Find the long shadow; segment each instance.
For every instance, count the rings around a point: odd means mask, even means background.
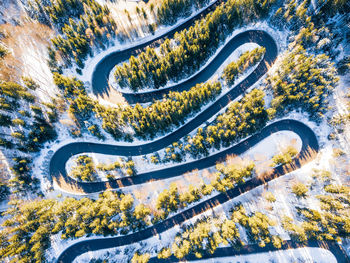
[[[210,63],[205,67],[185,81],[165,88],[148,92],[147,91],[135,93],[129,93],[121,92],[123,96],[130,104],[150,102],[154,100],[157,100],[162,98],[171,91],[182,92],[180,91],[188,90],[193,87],[198,83],[206,82],[215,72],[229,56],[234,51],[243,44],[248,43],[255,43],[266,48],[267,50],[263,63],[273,64],[275,58],[274,55],[277,54],[277,48],[273,39],[269,34],[264,31],[258,30],[249,30],[238,34],[227,43],[225,45]],[[96,67],[92,77],[92,89],[94,94],[99,95],[102,93],[106,93],[109,88],[108,79],[109,73],[116,64],[130,58],[131,55],[136,55],[136,51],[133,49],[127,49],[129,50],[119,51],[113,53],[102,60]]]
[[[92,152],[115,155],[130,156],[135,156],[155,152],[167,146],[185,136],[210,118],[218,112],[231,101],[243,93],[263,76],[267,72],[268,68],[275,60],[278,52],[276,43],[272,37],[264,31],[256,30],[252,30],[241,33],[238,38],[241,42],[236,42],[236,47],[248,41],[253,41],[267,48],[263,59],[252,73],[247,76],[244,80],[232,88],[194,118],[186,123],[175,131],[160,139],[151,142],[136,146],[119,146],[85,142],[71,143],[63,146],[55,152],[50,161],[50,174],[54,182],[63,189],[70,192],[91,193],[100,191],[111,188],[117,188],[121,185],[130,185],[134,182],[140,182],[138,178],[142,178],[140,175],[136,178],[119,179],[106,182],[98,182],[88,183],[78,182],[67,175],[65,168],[65,164],[71,156],[81,153]],[[212,74],[223,60],[233,51],[232,46],[228,43],[222,51],[203,72],[203,74]],[[209,157],[193,165],[202,165],[206,162],[211,163],[209,162],[213,157]],[[160,172],[153,173],[154,178],[162,179]],[[182,167],[182,171],[188,171],[188,164]],[[151,175],[146,174],[144,178],[150,179]],[[196,76],[200,78],[201,74]],[[221,155],[216,155],[217,158]]]
[[[71,143],[59,149],[52,158],[50,166],[53,179],[63,190],[75,193],[81,193],[88,194],[103,191],[107,189],[115,189],[133,185],[146,183],[151,181],[160,180],[182,175],[195,169],[199,170],[210,167],[224,160],[228,154],[240,155],[245,152],[273,133],[281,131],[292,131],[298,135],[302,141],[301,157],[310,150],[318,152],[318,144],[316,136],[310,128],[304,124],[295,120],[286,119],[278,121],[266,126],[262,130],[237,144],[211,156],[190,162],[150,172],[139,174],[133,177],[125,177],[105,182],[79,182],[67,175],[65,168],[66,161],[73,155],[80,153],[85,153],[89,152],[113,155],[137,155],[150,153],[165,147],[157,142],[138,146],[131,147],[91,143]]]
[[[275,248],[272,244],[268,244],[262,248],[255,244],[253,245],[248,245],[244,246],[239,249],[231,247],[217,248],[213,254],[208,253],[204,253],[200,259],[196,257],[192,254],[184,258],[185,261],[204,260],[214,258],[230,257],[261,253],[280,251],[284,250],[301,248],[305,247],[316,248],[323,248],[329,250],[333,254],[336,259],[338,263],[346,263],[350,262],[348,257],[346,253],[338,243],[329,241],[310,241],[304,244],[302,244],[289,240],[285,241],[280,249]],[[181,261],[172,255],[169,259],[159,259],[156,257],[151,258],[148,263],[170,263],[177,262]],[[255,255],[257,256],[255,262],[259,262],[259,255]]]
[[[185,82],[165,90],[161,90],[150,93],[132,95],[126,98],[132,103],[149,101],[160,98],[171,89],[179,91],[188,89],[198,83],[206,81],[229,55],[242,43],[254,42],[266,48],[266,53],[262,61],[254,71],[243,81],[229,91],[196,117],[172,133],[158,140],[138,146],[121,146],[92,143],[73,143],[65,145],[55,152],[50,162],[50,173],[53,179],[62,189],[75,193],[90,193],[102,191],[111,188],[117,188],[129,185],[144,183],[153,180],[158,180],[180,175],[194,169],[201,169],[211,166],[220,161],[228,154],[241,154],[274,132],[285,130],[293,131],[299,135],[302,141],[302,148],[291,164],[276,167],[267,177],[256,177],[224,193],[219,194],[163,221],[138,232],[123,236],[98,238],[78,242],[65,249],[58,258],[58,262],[71,262],[82,253],[126,245],[141,241],[163,232],[193,217],[228,201],[254,188],[264,184],[288,172],[297,169],[314,158],[319,149],[317,138],[311,129],[303,123],[293,120],[281,120],[267,126],[256,134],[224,151],[200,160],[148,173],[140,174],[136,177],[123,178],[108,182],[98,182],[88,183],[78,182],[66,174],[65,165],[70,156],[86,152],[91,152],[115,155],[133,156],[150,153],[163,148],[186,135],[212,116],[231,101],[241,95],[267,72],[268,68],[275,60],[278,54],[276,43],[265,31],[251,30],[239,34],[228,43],[206,68]],[[158,39],[171,36],[177,31],[187,27],[204,12],[191,20],[168,33],[136,47],[120,52],[116,52],[104,58],[97,66],[93,74],[92,85],[95,94],[101,94],[108,91],[108,74],[116,63],[127,59],[141,49],[153,43]],[[265,250],[271,251],[270,245],[263,249],[253,245],[243,248],[238,252],[230,248],[220,248],[215,252],[215,256],[231,255],[233,253],[253,253]],[[326,242],[329,250],[342,262],[348,262],[335,243]],[[298,245],[286,242],[285,248]],[[320,244],[309,242],[308,246],[320,246]],[[204,255],[206,259],[214,255]],[[344,257],[346,261],[341,261]],[[210,11],[211,6],[206,12]]]
[[[262,177],[256,177],[224,193],[219,194],[173,216],[152,226],[134,233],[122,236],[112,237],[104,237],[81,241],[66,248],[60,255],[57,262],[72,262],[78,256],[89,251],[112,248],[128,245],[144,240],[153,236],[164,232],[198,215],[230,200],[257,187],[265,184],[291,171],[299,168],[306,163],[314,159],[317,154],[319,147],[315,136],[311,129],[299,122],[287,120],[278,123],[284,122],[286,125],[299,126],[303,131],[305,127],[309,130],[305,137],[301,137],[303,142],[302,148],[299,154],[293,160],[291,164],[283,165],[276,167],[268,176]],[[338,262],[350,262],[345,252],[336,242],[316,241],[310,241],[306,244],[299,244],[292,241],[286,241],[281,249],[295,248],[304,246],[313,247],[321,247],[330,250],[337,259]],[[269,243],[265,248],[261,248],[256,245],[251,245],[243,247],[239,250],[236,248],[220,248],[213,255],[207,254],[203,255],[203,259],[215,257],[220,257],[273,251],[278,250]],[[175,257],[165,260],[159,260],[154,258],[149,262],[179,262]],[[194,260],[195,256],[191,255],[186,258],[188,260]],[[259,135],[254,140],[260,141]]]
[[[78,256],[89,251],[94,251],[128,245],[141,241],[166,231],[192,218],[197,215],[209,210],[230,200],[257,187],[265,184],[291,171],[299,168],[306,163],[314,159],[317,154],[319,147],[315,136],[311,129],[307,128],[309,132],[304,139],[302,136],[303,144],[301,151],[293,160],[291,164],[278,166],[266,177],[255,177],[244,183],[236,187],[225,192],[212,197],[196,205],[152,226],[134,233],[122,236],[112,237],[104,237],[81,241],[70,246],[63,251],[58,258],[58,262],[71,262]],[[326,242],[330,248],[329,249],[336,255],[343,255],[336,248],[335,243],[330,242]],[[296,125],[303,129],[305,128],[301,123],[289,120],[286,120],[286,124],[294,127]],[[246,249],[253,252],[258,250],[253,246],[248,246]],[[259,141],[259,136],[254,139]],[[346,261],[338,261],[341,262],[348,262]]]
[[[105,94],[109,95],[109,85],[108,83],[109,75],[114,66],[119,63],[128,60],[132,55],[135,56],[149,46],[155,46],[159,45],[159,40],[163,40],[167,38],[172,38],[176,32],[186,29],[193,25],[195,21],[204,16],[215,9],[217,5],[224,1],[221,0],[216,0],[210,4],[203,10],[184,23],[166,32],[143,43],[123,50],[114,52],[102,58],[96,66],[92,75],[92,89],[93,93],[97,96],[101,96]],[[129,103],[135,103],[134,101],[130,100]],[[128,99],[127,95],[126,97],[127,101]]]

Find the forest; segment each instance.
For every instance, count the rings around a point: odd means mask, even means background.
[[[340,180],[347,176],[347,170],[335,166],[348,161],[336,140],[345,129],[345,125],[329,132],[322,129],[332,122],[347,123],[350,114],[335,116],[334,90],[341,84],[339,76],[350,72],[350,56],[336,47],[350,39],[350,35],[342,38],[337,27],[341,16],[350,12],[348,0],[317,1],[319,9],[312,9],[313,1],[304,0],[229,0],[219,3],[214,11],[201,18],[191,27],[175,34],[171,39],[161,39],[159,47],[155,45],[139,51],[122,64],[117,65],[114,77],[120,87],[136,92],[148,89],[159,89],[195,74],[235,30],[262,20],[277,31],[284,30],[287,36],[286,45],[262,81],[228,104],[222,106],[223,110],[191,133],[158,152],[149,154],[152,163],[162,165],[169,162],[183,162],[208,156],[258,132],[270,122],[307,113],[322,148],[330,148],[329,171],[303,170],[301,175],[289,175],[293,180],[287,181],[283,194],[289,202],[290,210],[282,215],[276,211],[281,194],[275,196],[269,188],[246,195],[244,200],[233,200],[220,216],[206,215],[181,225],[178,231],[167,238],[166,246],[151,250],[153,256],[163,259],[173,256],[180,260],[191,254],[200,259],[205,252],[214,253],[218,247],[230,245],[237,249],[247,244],[270,245],[280,249],[284,242],[280,233],[303,246],[309,240],[341,242],[350,235],[350,187]],[[208,179],[183,184],[169,181],[160,186],[155,185],[153,200],[140,201],[130,189],[107,190],[95,196],[72,198],[38,185],[43,174],[32,165],[44,153],[68,141],[91,140],[95,143],[109,143],[113,139],[120,144],[138,139],[143,143],[173,132],[234,86],[237,79],[262,60],[266,50],[262,46],[246,52],[225,67],[222,76],[180,92],[170,92],[161,99],[145,104],[120,104],[111,106],[90,96],[90,82],[79,80],[88,58],[121,40],[121,33],[108,7],[94,0],[30,0],[27,5],[30,18],[50,27],[55,34],[48,49],[48,63],[59,94],[48,103],[41,100],[36,92],[43,88],[41,83],[23,75],[18,81],[0,80],[0,147],[7,155],[11,171],[9,183],[0,181],[0,201],[9,200],[7,211],[1,213],[0,262],[47,262],[51,252],[55,240],[64,241],[78,240],[84,237],[99,237],[124,235],[142,230],[215,196],[244,185],[257,175],[259,162],[249,161],[231,163],[227,160],[212,167]],[[74,157],[68,175],[78,181],[88,183],[99,181],[101,173],[108,180],[124,177],[136,180],[138,163],[128,156],[121,157],[112,163],[95,161],[93,155],[85,154]],[[172,25],[208,4],[210,0],[161,0],[152,12],[155,18],[151,27]],[[287,147],[270,158],[269,169],[292,162],[299,152],[293,147]],[[148,262],[151,257],[150,253],[140,246],[127,257],[133,263]],[[0,43],[0,64],[10,52],[15,54],[15,50]],[[325,164],[322,150],[315,161],[317,166]],[[61,122],[63,116],[71,121],[72,125],[66,127]],[[259,207],[252,199],[264,200],[264,207]],[[47,164],[40,160],[40,168],[46,169]],[[4,37],[0,31],[0,41]],[[335,179],[333,173],[339,173]]]
[[[273,1],[257,1],[246,0],[242,1],[229,1],[220,5],[211,13],[201,20],[196,22],[194,26],[177,33],[172,41],[166,40],[160,45],[158,53],[154,48],[148,48],[136,57],[131,56],[128,62],[116,67],[115,74],[116,79],[120,87],[130,87],[133,91],[137,91],[141,88],[159,88],[166,85],[170,81],[176,82],[192,74],[200,68],[216,50],[220,44],[237,26],[254,21],[266,16]]]
[[[174,143],[166,148],[164,151],[164,156],[161,160],[157,153],[152,156],[151,161],[155,163],[176,162],[180,162],[184,160],[189,156],[193,158],[201,158],[209,155],[209,150],[214,149],[219,150],[228,147],[234,143],[258,131],[265,126],[269,118],[270,109],[265,109],[265,103],[264,99],[265,95],[264,91],[258,89],[254,89],[240,100],[231,103],[223,114],[218,115],[213,122],[207,125],[202,128],[198,128],[196,132],[193,136],[188,136],[179,141]]]
[[[198,9],[208,4],[210,0],[163,0],[159,2],[161,3],[157,9],[157,16],[158,22],[159,24],[170,25],[175,23],[180,18],[190,16],[194,8]]]
[[[25,262],[40,261],[44,260],[44,252],[50,245],[50,236],[59,233],[63,239],[95,234],[100,235],[125,234],[151,224],[158,215],[153,215],[148,207],[142,204],[136,204],[132,196],[114,192],[106,191],[95,200],[84,198],[79,200],[72,198],[66,198],[62,200],[46,199],[34,201],[12,201],[13,208],[6,212],[8,217],[3,224],[0,241],[0,255],[13,257],[13,263],[21,260]],[[223,221],[216,220],[210,217],[198,221],[192,225],[186,226],[177,234],[171,247],[166,247],[158,252],[158,258],[166,258],[173,254],[180,259],[192,252],[199,258],[205,250],[213,253],[220,244],[230,244],[238,247],[244,245],[237,230],[239,226],[243,227],[247,232],[250,242],[257,243],[262,247],[270,243],[279,248],[283,242],[278,236],[271,234],[270,229],[277,224],[266,215],[260,212],[248,214],[243,205],[237,205],[232,208],[230,218]],[[333,184],[325,184],[323,193],[316,196],[321,202],[321,211],[308,208],[297,208],[301,215],[302,221],[298,223],[294,222],[292,218],[285,216],[282,221],[283,228],[291,234],[292,239],[301,242],[308,240],[333,240],[350,233],[350,220],[347,214],[350,191],[350,187]],[[179,195],[175,185],[171,185],[169,191],[161,194],[158,200],[160,210],[169,209],[174,212],[179,201],[187,199],[186,194]],[[235,171],[231,174],[246,174],[237,171],[251,171],[249,165],[245,167],[239,166],[231,166],[230,171]],[[277,200],[270,194],[267,198],[272,203]],[[204,190],[193,190],[189,187],[191,193],[200,192]],[[212,223],[219,231],[212,232]]]
[[[10,186],[16,191],[25,191],[32,187],[35,187],[29,166],[32,158],[24,156],[39,151],[45,142],[54,140],[57,135],[53,125],[57,121],[58,113],[56,107],[53,103],[42,103],[33,95],[34,91],[38,88],[38,84],[34,82],[31,78],[23,77],[22,81],[23,85],[13,82],[0,81],[0,112],[0,125],[2,129],[0,136],[0,146],[6,149],[19,151],[12,157],[13,164],[12,169],[14,176],[10,182]]]
[[[257,64],[261,59],[265,53],[266,49],[262,47],[258,47],[251,51],[244,52],[239,58],[236,62],[235,60],[225,67],[223,74],[223,76],[228,85],[233,85],[238,76],[248,69],[250,67]]]
[[[77,71],[79,74],[81,68],[84,68],[84,61],[92,52],[93,47],[104,49],[109,42],[116,36],[117,30],[116,24],[114,20],[110,15],[110,11],[106,6],[102,6],[97,2],[93,0],[85,0],[81,1],[75,0],[59,0],[55,1],[51,0],[45,1],[31,0],[29,4],[31,11],[31,16],[39,21],[52,27],[58,30],[60,34],[52,39],[53,48],[49,47],[50,58],[49,63],[53,71],[61,72],[57,59],[59,57],[63,60],[65,66],[71,66],[74,62],[78,67]]]
[[[271,103],[272,107],[279,116],[284,115],[288,112],[297,108],[309,113],[311,118],[320,119],[328,109],[329,96],[337,83],[338,79],[335,68],[326,55],[322,54],[316,56],[308,54],[302,46],[297,46],[290,52],[284,56],[282,63],[282,67],[278,69],[276,73],[267,78],[268,87],[272,89],[274,97]]]
[[[125,158],[121,158],[113,163],[100,163],[96,166],[91,156],[86,155],[80,155],[74,160],[74,164],[69,175],[79,181],[83,181],[87,182],[96,181],[98,180],[98,172],[103,172],[108,180],[112,180],[119,176],[133,176],[137,174],[134,162],[130,159]]]

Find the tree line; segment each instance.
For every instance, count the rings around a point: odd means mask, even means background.
[[[56,107],[53,103],[39,103],[32,92],[40,86],[31,79],[24,76],[21,84],[13,82],[0,81],[0,108],[2,112],[0,114],[0,126],[2,129],[0,136],[0,146],[6,149],[16,151],[12,161],[12,170],[15,176],[11,179],[10,184],[14,189],[14,191],[23,191],[33,186],[34,178],[32,178],[29,166],[31,161],[29,157],[23,157],[27,154],[39,151],[44,143],[55,139],[57,135],[53,125],[56,122],[58,115]],[[19,150],[23,154],[18,154]]]
[[[191,254],[200,259],[204,253],[214,253],[217,248],[221,245],[229,245],[238,248],[246,244],[241,238],[239,229],[244,228],[248,240],[248,244],[258,244],[261,248],[271,243],[277,249],[281,248],[284,242],[280,236],[272,234],[271,228],[276,226],[276,222],[263,213],[259,212],[252,212],[248,213],[242,204],[238,204],[230,211],[231,217],[223,220],[215,217],[208,217],[197,220],[194,224],[185,225],[176,235],[172,243],[168,246],[161,248],[157,254],[158,258],[165,259],[173,255],[178,259],[182,259]],[[281,224],[284,230],[289,233],[291,239],[302,244],[308,240],[331,241],[341,242],[341,237],[347,237],[350,233],[350,221],[348,204],[350,199],[350,187],[342,185],[329,183],[330,175],[324,171],[320,173],[324,178],[326,183],[323,188],[324,194],[320,194],[316,196],[320,203],[320,209],[313,209],[302,206],[296,206],[296,213],[299,215],[297,224],[290,216],[282,216],[281,220]],[[137,251],[133,262],[137,259],[147,262],[151,256],[147,253],[143,254]],[[293,192],[300,198],[306,198],[305,190],[301,191],[305,194],[300,195],[295,190],[299,184],[307,188],[303,183],[293,184]],[[269,191],[265,198],[272,203],[276,202],[276,198]],[[319,182],[318,178],[314,178]],[[174,189],[174,185],[170,188]]]
[[[74,161],[74,165],[69,175],[70,176],[81,181],[90,182],[98,180],[98,171],[105,173],[107,180],[114,180],[117,173],[128,176],[132,176],[136,175],[135,165],[132,159],[116,161],[108,164],[102,163],[95,165],[93,161],[92,157],[85,155],[79,155]]]
[[[63,93],[69,105],[69,111],[78,123],[82,123],[91,117],[95,116],[102,121],[102,128],[116,139],[121,139],[132,140],[132,134],[125,132],[126,127],[130,127],[136,137],[145,138],[153,137],[158,133],[169,131],[173,126],[177,126],[183,123],[186,117],[200,110],[202,106],[214,99],[221,93],[222,85],[218,82],[199,84],[187,91],[177,92],[169,92],[162,100],[154,101],[151,105],[144,107],[139,104],[133,106],[123,106],[117,105],[116,107],[104,106],[91,99],[86,93],[83,83],[75,78],[66,77],[55,72],[54,77],[55,84]],[[95,132],[99,130],[94,127]]]
[[[164,220],[171,213],[177,212],[180,209],[185,208],[191,204],[200,200],[205,196],[210,195],[215,190],[223,193],[230,189],[232,189],[236,186],[245,182],[245,180],[253,177],[255,165],[251,162],[247,163],[227,164],[217,164],[216,166],[217,172],[212,174],[213,180],[208,184],[206,184],[202,181],[199,186],[189,185],[188,188],[180,193],[176,184],[172,183],[169,188],[162,191],[158,196],[156,204],[156,207],[158,211],[153,220],[155,222],[159,220]]]
[[[336,70],[326,55],[322,54],[316,56],[309,54],[302,46],[298,45],[284,56],[280,66],[275,73],[268,76],[267,81],[268,88],[271,88],[273,92],[273,98],[271,104],[277,115],[280,116],[296,109],[300,109],[308,113],[313,119],[320,119],[327,110],[329,100],[328,98],[339,80],[336,76]]]
[[[270,109],[265,109],[265,102],[264,100],[265,94],[262,90],[254,89],[240,100],[231,103],[223,114],[218,115],[213,122],[202,128],[199,128],[194,136],[188,136],[179,141],[172,144],[165,149],[163,158],[161,160],[157,153],[153,155],[151,161],[156,162],[180,162],[188,155],[194,158],[200,158],[209,154],[209,150],[214,149],[220,150],[223,147],[229,147],[233,143],[254,133],[265,126],[269,118]]]
[[[134,200],[132,196],[107,191],[99,195],[97,200],[87,198],[83,198],[79,200],[72,198],[67,198],[61,201],[53,199],[46,199],[30,201],[18,200],[12,202],[13,207],[6,212],[6,219],[3,224],[3,228],[0,233],[0,257],[3,261],[7,258],[11,258],[12,262],[46,262],[46,257],[45,252],[51,245],[51,241],[50,237],[54,234],[61,233],[61,239],[73,238],[77,238],[87,235],[114,235],[119,233],[124,234],[149,224],[148,217],[150,210],[141,204],[134,206]]]
[[[199,188],[190,185],[188,189],[180,194],[176,184],[172,184],[168,190],[164,190],[159,196],[157,202],[157,209],[161,211],[169,211],[165,217],[160,219],[157,211],[153,212],[143,204],[135,204],[133,197],[129,194],[107,191],[103,193],[96,199],[83,198],[79,200],[72,198],[66,198],[62,200],[47,199],[30,201],[18,200],[12,201],[13,207],[5,213],[6,217],[0,235],[0,255],[2,259],[11,257],[13,261],[24,260],[28,262],[45,260],[45,250],[51,246],[51,235],[60,233],[62,239],[77,238],[88,235],[107,235],[126,234],[131,231],[136,231],[165,218],[168,214],[199,200],[204,195],[210,194],[202,184]],[[249,243],[256,243],[262,248],[271,242],[276,248],[280,248],[283,242],[280,237],[270,233],[271,227],[275,226],[275,222],[260,212],[247,213],[243,205],[237,204],[231,211],[230,219],[215,221],[203,220],[185,228],[180,232],[169,247],[165,247],[158,252],[158,258],[167,258],[172,255],[180,259],[193,252],[199,258],[205,250],[213,253],[220,244],[229,244],[238,247],[246,244],[241,240],[239,228],[245,229]],[[301,243],[307,240],[334,240],[339,241],[341,236],[348,236],[350,232],[350,219],[348,213],[348,204],[350,200],[350,187],[342,185],[332,184],[327,180],[322,181],[327,183],[323,187],[325,193],[315,196],[320,202],[320,210],[296,206],[301,222],[294,223],[292,218],[284,216],[281,221],[284,229],[290,234],[292,239]],[[252,175],[254,164],[248,163],[244,165],[232,163],[227,165],[218,164],[217,169],[220,174],[220,180],[225,179],[229,182],[233,180],[238,183]],[[271,202],[275,202],[276,198],[271,193],[267,198]],[[306,198],[305,193],[297,198]],[[229,183],[229,188],[237,186]],[[211,183],[211,190],[215,184]],[[211,222],[216,224],[207,225]],[[211,227],[215,225],[215,230]],[[142,258],[141,254],[137,254]]]
[[[268,12],[271,5],[274,1],[264,1],[260,0],[256,1],[248,0],[242,1],[229,1],[218,6],[215,11],[209,14],[201,20],[196,22],[194,26],[176,33],[173,40],[166,39],[159,47],[159,52],[152,48],[147,48],[146,51],[140,53],[137,57],[131,56],[128,62],[116,67],[115,76],[118,83],[121,87],[129,87],[135,91],[147,87],[158,88],[164,86],[169,81],[178,81],[187,76],[192,74],[213,54],[220,44],[229,34],[237,26],[257,20],[265,16]]]
[[[190,16],[194,7],[199,8],[203,7],[208,4],[209,0],[193,0],[195,1],[187,0],[162,0],[156,12],[157,16],[158,23],[165,25],[171,25],[175,23],[178,19],[182,17],[186,17]]]
[[[260,61],[264,54],[265,54],[266,50],[264,47],[258,47],[251,51],[247,51],[242,54],[237,61],[234,61],[228,64],[225,68],[223,74],[223,76],[228,85],[233,85],[238,76],[248,69],[250,67],[254,65],[259,61]]]
[[[158,258],[168,258],[172,255],[179,259],[182,259],[191,254],[197,256],[195,257],[200,258],[207,253],[213,254],[220,245],[230,245],[238,248],[246,244],[241,237],[239,227],[243,228],[246,232],[249,240],[252,243],[257,243],[262,247],[269,243],[273,243],[274,247],[281,248],[282,241],[280,237],[270,233],[270,228],[276,225],[276,223],[263,213],[259,212],[248,214],[242,205],[236,205],[231,212],[231,217],[223,220],[214,217],[210,217],[197,220],[195,223],[183,227],[180,232],[178,232],[172,243],[169,247],[163,247],[158,253]]]
[[[165,96],[163,100],[154,101],[151,105],[144,107],[137,103],[134,107],[130,106],[113,108],[99,105],[96,109],[97,116],[102,119],[102,127],[117,138],[120,134],[119,130],[116,133],[114,127],[119,123],[120,125],[124,124],[132,127],[135,132],[135,137],[148,138],[148,137],[152,138],[158,133],[170,131],[172,127],[175,127],[183,123],[184,121],[189,115],[199,111],[202,106],[215,99],[221,92],[221,85],[218,81],[213,83],[197,84],[196,86],[187,91],[179,92],[170,92]],[[117,126],[116,129],[121,129]]]
[[[54,48],[49,47],[49,63],[51,70],[60,72],[57,59],[58,57],[62,58],[66,66],[71,66],[73,62],[80,68],[84,68],[84,61],[91,52],[93,47],[105,48],[108,41],[115,37],[117,28],[116,24],[110,13],[110,11],[107,6],[102,6],[97,2],[93,0],[85,0],[81,1],[73,0],[59,0],[55,1],[49,0],[44,2],[37,0],[29,2],[30,12],[31,16],[41,22],[57,29],[60,34],[51,40]]]

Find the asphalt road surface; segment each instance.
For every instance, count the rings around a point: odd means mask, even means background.
[[[128,235],[113,237],[98,237],[94,239],[80,241],[66,248],[59,256],[58,262],[71,262],[82,253],[132,244],[146,239],[163,232],[195,216],[224,203],[258,186],[263,185],[270,181],[298,168],[315,157],[319,149],[318,141],[313,131],[306,125],[295,120],[282,120],[269,124],[260,131],[226,150],[202,159],[147,173],[139,174],[134,177],[122,178],[107,182],[79,182],[68,176],[65,169],[65,164],[72,155],[91,152],[111,155],[132,156],[142,155],[154,152],[163,148],[178,140],[195,129],[215,114],[223,107],[243,93],[263,76],[274,62],[278,53],[277,46],[273,38],[266,32],[259,30],[250,30],[239,34],[229,41],[211,62],[199,72],[181,84],[157,91],[132,94],[123,94],[129,103],[146,102],[161,98],[170,91],[178,91],[187,90],[199,83],[207,81],[226,59],[236,48],[245,43],[253,42],[265,47],[266,51],[264,58],[250,75],[217,100],[209,107],[177,130],[158,140],[136,146],[123,146],[84,142],[70,143],[57,150],[52,157],[50,163],[50,173],[53,179],[63,190],[73,193],[94,193],[108,189],[112,189],[178,176],[195,169],[202,169],[212,166],[221,161],[229,154],[241,154],[275,132],[288,130],[296,133],[302,139],[302,148],[291,164],[279,166],[273,169],[270,175],[264,178],[255,177],[227,192],[219,194],[163,221],[145,229]],[[136,54],[137,50],[153,44],[161,38],[170,37],[176,32],[191,25],[196,18],[213,9],[215,3],[203,12],[184,24],[144,44],[122,51],[115,52],[103,58],[97,66],[93,74],[92,81],[93,91],[96,95],[108,92],[108,76],[114,65]],[[256,245],[247,245],[238,250],[231,247],[225,248],[218,248],[213,255],[203,255],[203,259],[272,251],[277,250],[270,245],[261,248]],[[316,247],[324,247],[332,252],[339,262],[349,262],[346,254],[336,242],[321,242],[311,241],[305,246]],[[297,248],[301,245],[287,240],[281,249]],[[163,261],[153,257],[149,262],[179,262],[175,257]],[[193,254],[186,260],[194,260]]]

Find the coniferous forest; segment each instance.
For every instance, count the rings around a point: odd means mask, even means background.
[[[350,2],[345,0],[312,1],[306,0],[162,0],[158,1],[29,0],[27,1],[0,1],[0,262],[129,262],[138,263],[171,261],[218,260],[224,255],[231,262],[278,262],[282,258],[287,262],[348,262],[350,258],[350,217],[349,144]]]

